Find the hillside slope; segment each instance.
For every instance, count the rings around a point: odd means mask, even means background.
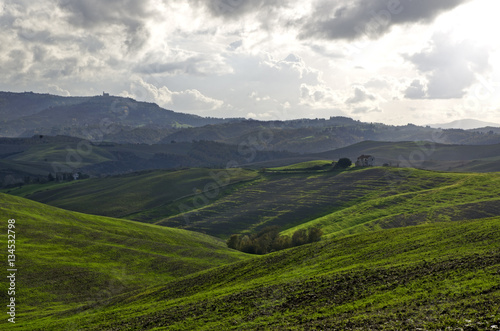
[[[399,142],[377,141],[364,141],[353,145],[338,149],[322,153],[316,155],[317,158],[322,158],[337,159],[341,157],[348,157],[355,161],[357,157],[364,154],[374,156],[376,165],[390,164],[394,166],[420,168],[432,170],[457,171],[478,171],[485,172],[500,171],[500,166],[498,160],[500,153],[500,144],[483,145],[479,146],[442,144],[425,141],[407,141]],[[470,169],[473,165],[477,169]],[[479,168],[482,164],[483,168]]]
[[[195,115],[174,112],[160,107],[154,103],[140,102],[133,99],[107,95],[87,97],[63,97],[46,94],[0,92],[0,115],[4,122],[0,130],[0,136],[7,137],[24,137],[39,134],[47,135],[66,134],[90,140],[101,140],[104,135],[116,134],[120,129],[126,131],[121,134],[125,136],[127,132],[140,127],[148,126],[153,130],[192,126],[200,126],[228,122],[225,119],[206,118]],[[120,135],[114,138],[121,139]]]
[[[228,163],[231,167],[248,164],[249,160],[257,162],[288,158],[296,155],[292,153],[259,150],[258,154],[252,145],[243,146],[229,145],[207,141],[195,141],[191,142],[147,145],[148,144],[137,144],[93,143],[83,139],[65,136],[52,136],[36,135],[30,138],[0,138],[0,187],[12,187],[32,183],[46,182],[49,173],[72,173],[79,172],[87,176],[102,177],[108,175],[116,175],[138,171],[158,169],[175,169],[193,167],[227,168]]]
[[[249,170],[188,169],[176,171],[154,171],[100,179],[85,180],[59,185],[30,185],[23,188],[6,190],[37,201],[76,211],[115,217],[124,217],[133,220],[206,233],[221,238],[228,238],[231,234],[256,232],[267,226],[278,225],[287,235],[300,228],[311,226],[321,227],[325,234],[339,235],[446,220],[460,220],[500,216],[500,173],[489,173],[485,174],[437,172],[406,168],[372,167],[342,171],[314,171],[310,170],[260,172]]]
[[[277,225],[288,234],[300,227],[315,225],[323,228],[326,234],[342,230],[387,216],[401,217],[428,211],[427,207],[449,207],[453,202],[457,204],[475,203],[486,200],[498,201],[500,174],[487,174],[481,175],[449,173],[386,167],[375,167],[339,172],[288,174],[271,173],[262,175],[262,179],[245,186],[209,204],[178,215],[168,217],[156,223],[162,225],[202,231],[215,236],[226,237],[233,233],[245,233],[257,231],[266,226]],[[433,197],[405,206],[407,197],[419,197],[424,193]],[[439,220],[439,211],[421,221]],[[500,215],[500,210],[491,207],[488,216]],[[192,202],[186,200],[179,203],[195,207]],[[462,183],[459,191],[454,191],[455,185]],[[335,227],[338,222],[342,222],[342,226]]]
[[[500,218],[477,221],[449,222],[374,232],[319,242],[220,267],[184,277],[139,293],[126,294],[82,309],[57,312],[45,321],[31,321],[23,325],[24,329],[37,330],[84,329],[95,330],[199,330],[314,329],[351,330],[454,329],[480,330],[493,329],[500,323]]]
[[[30,199],[62,208],[98,215],[117,217],[125,217],[155,209],[168,205],[182,197],[195,195],[197,188],[202,190],[205,186],[214,182],[214,177],[225,181],[225,186],[254,179],[259,175],[253,171],[237,169],[220,170],[203,168],[201,169],[189,169],[174,171],[159,170],[127,175],[73,182],[50,189],[41,186],[40,191],[27,195]]]
[[[435,173],[436,179],[442,176],[447,176],[454,181],[439,187],[430,187],[417,191],[400,191],[390,195],[382,193],[378,196],[344,209],[340,210],[287,230],[286,234],[290,234],[300,228],[305,228],[311,226],[320,227],[325,234],[333,236],[343,236],[348,234],[398,227],[402,227],[435,222],[468,220],[500,216],[500,173],[477,174],[473,173],[463,174],[441,173]],[[416,179],[426,173],[433,174],[433,172],[405,169],[398,172],[393,172],[392,178],[394,182],[405,180],[404,177],[394,177],[402,175]]]
[[[85,304],[91,304],[122,293],[169,281],[202,270],[245,259],[245,254],[227,249],[225,243],[211,237],[197,233],[122,220],[88,215],[67,211],[10,195],[0,194],[0,219],[4,220],[3,243],[7,244],[7,220],[15,218],[16,250],[16,267],[18,271],[16,298],[18,303],[19,320],[26,321],[35,317],[39,318],[52,314],[54,310],[60,309],[75,308]],[[2,289],[0,295],[1,302],[7,302],[7,282],[2,282]],[[0,255],[7,262],[7,248]],[[0,323],[4,323],[7,319],[2,319]]]

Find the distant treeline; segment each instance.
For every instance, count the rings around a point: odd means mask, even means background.
[[[291,237],[287,236],[279,235],[279,230],[278,226],[271,226],[263,229],[259,232],[251,235],[245,235],[233,234],[227,241],[228,247],[234,249],[247,253],[256,254],[265,254],[276,251],[309,243],[315,242],[320,240],[323,233],[321,229],[313,227],[306,229],[300,229],[294,232]]]

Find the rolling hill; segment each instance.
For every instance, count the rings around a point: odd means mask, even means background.
[[[500,324],[500,174],[450,173],[398,168],[377,167],[325,172],[313,171],[301,164],[291,168],[303,168],[301,173],[270,173],[233,169],[232,184],[209,204],[191,211],[190,222],[181,226],[225,237],[238,230],[251,232],[265,225],[281,224],[286,234],[300,227],[317,226],[325,232],[321,241],[261,256],[250,255],[227,249],[224,242],[204,234],[166,227],[67,211],[10,195],[0,194],[0,216],[5,219],[16,218],[16,253],[19,257],[19,323],[16,330],[136,330],[153,329],[158,330],[355,329],[489,329]],[[169,182],[181,191],[205,184],[210,175],[208,168],[171,172],[159,171],[109,178],[114,181],[101,186],[104,194],[92,202],[91,197],[99,186],[90,180],[65,184],[54,184],[55,197],[62,199],[72,191],[56,191],[81,186],[73,191],[75,204],[81,198],[90,206],[100,200],[126,206],[147,197],[175,198]],[[135,189],[139,194],[127,201],[112,200],[116,195],[125,198]],[[4,289],[0,295],[3,301],[9,300]],[[190,196],[178,200],[188,205]],[[158,184],[150,193],[144,188]],[[171,223],[177,215],[162,221]],[[84,188],[90,191],[77,197]],[[0,324],[7,328],[5,319]]]
[[[443,144],[424,141],[388,142],[376,141],[363,141],[346,147],[322,153],[314,154],[318,160],[323,158],[336,160],[341,157],[347,157],[354,160],[362,154],[375,156],[376,165],[381,165],[387,163],[394,166],[420,168],[432,170],[438,170],[464,172],[468,171],[473,172],[489,172],[500,171],[500,144],[482,145],[478,146],[468,145]]]
[[[93,216],[67,211],[10,195],[0,194],[0,218],[4,220],[15,219],[16,248],[16,267],[18,271],[16,298],[19,325],[25,324],[30,320],[47,318],[59,310],[74,309],[112,298],[118,295],[156,285],[196,272],[248,258],[245,254],[228,249],[224,243],[211,237],[197,233],[117,219]],[[5,302],[9,299],[7,295],[6,282],[2,282],[1,300]],[[2,259],[7,262],[7,248],[1,252]],[[7,244],[7,230],[2,234],[3,242]],[[6,319],[2,319],[0,328],[5,329]]]
[[[157,286],[120,295],[75,309],[54,309],[51,315],[43,319],[32,318],[32,312],[21,326],[21,330],[50,330],[73,329],[104,330],[240,330],[273,329],[299,330],[308,329],[356,330],[361,329],[420,329],[433,330],[450,328],[475,329],[492,329],[500,323],[500,254],[500,218],[492,218],[478,221],[447,222],[373,232],[327,240],[234,263],[178,278]]]
[[[336,236],[385,228],[397,227],[449,220],[461,220],[500,216],[500,173],[452,173],[388,167],[354,168],[344,171],[309,170],[306,166],[304,170],[286,171],[271,170],[267,172],[235,169],[229,170],[189,169],[174,171],[159,171],[80,181],[59,185],[31,185],[24,188],[3,190],[7,192],[59,207],[82,212],[115,217],[123,217],[133,220],[201,232],[221,238],[228,238],[231,234],[256,232],[267,226],[278,225],[287,235],[299,228],[315,225],[321,227],[325,234]],[[290,168],[300,168],[314,163],[293,164]]]
[[[153,103],[141,102],[128,98],[107,95],[87,97],[63,97],[46,94],[0,92],[0,114],[2,118],[0,129],[0,136],[7,137],[29,137],[35,134],[50,135],[69,135],[94,141],[100,141],[107,136],[114,137],[118,140],[124,139],[128,132],[146,126],[155,131],[159,137],[150,139],[162,139],[161,130],[221,123],[232,120],[208,118],[176,112],[162,108]]]
[[[0,187],[12,187],[32,183],[46,182],[49,174],[64,173],[71,174],[79,172],[85,176],[100,177],[156,169],[176,169],[190,167],[215,167],[224,168],[228,166],[243,165],[252,161],[259,162],[284,159],[297,156],[293,153],[258,150],[252,145],[238,146],[206,141],[200,141],[150,145],[138,144],[93,143],[83,139],[65,136],[51,136],[37,135],[30,138],[0,138]]]
[[[25,196],[37,201],[50,204],[61,208],[98,215],[117,217],[121,218],[167,206],[175,201],[185,197],[195,195],[197,189],[202,189],[207,185],[214,182],[214,178],[219,178],[224,181],[224,186],[229,188],[241,182],[251,181],[259,175],[254,171],[235,169],[220,170],[203,168],[172,171],[148,171],[140,173],[96,179],[90,179],[49,186],[41,185],[33,185],[18,189],[5,190],[8,192]]]
[[[173,141],[182,142],[191,142],[196,139],[236,145],[249,141],[264,140],[267,150],[300,153],[317,153],[343,147],[367,140],[384,141],[416,141],[431,140],[437,143],[475,145],[500,144],[500,135],[497,128],[481,128],[473,130],[451,129],[439,129],[414,125],[394,126],[377,123],[365,123],[345,117],[331,117],[327,119],[306,119],[275,121],[260,121],[237,118],[232,119],[208,118],[176,112],[161,108],[157,104],[137,101],[133,99],[107,95],[86,97],[62,97],[45,94],[0,92],[0,137],[30,137],[34,135],[61,135],[77,137],[95,142],[162,144],[168,144]]]

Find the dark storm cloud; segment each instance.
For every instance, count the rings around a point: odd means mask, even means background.
[[[67,21],[72,25],[91,30],[105,29],[112,25],[124,26],[127,36],[126,44],[130,50],[135,50],[139,48],[146,42],[149,37],[149,33],[145,27],[145,21],[153,15],[149,7],[149,1],[125,0],[109,0],[105,1],[95,0],[88,0],[84,1],[74,0],[60,0],[59,7],[69,14]]]
[[[268,9],[285,6],[285,2],[278,0],[189,0],[193,3],[198,6],[202,5],[206,7],[213,16],[228,18],[237,18],[245,15],[246,14]]]
[[[299,35],[301,39],[313,38],[334,40],[339,39],[353,40],[362,37],[377,38],[386,33],[395,25],[401,25],[409,23],[426,23],[430,22],[441,13],[452,9],[469,0],[395,0],[378,0],[334,1],[323,0],[319,2],[312,14],[306,19],[296,22],[301,30]]]

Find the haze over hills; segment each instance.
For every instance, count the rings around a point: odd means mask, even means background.
[[[499,128],[500,124],[496,123],[487,122],[479,120],[473,119],[461,119],[463,120],[458,120],[447,123],[437,124],[429,124],[429,126],[433,128],[452,129],[462,129],[466,130],[482,128],[489,127]]]
[[[107,95],[88,97],[62,97],[45,94],[0,92],[0,113],[2,117],[2,122],[0,128],[0,136],[9,137],[29,137],[35,134],[52,135],[58,135],[65,134],[100,142],[121,132],[125,135],[129,131],[146,127],[160,131],[185,126],[200,126],[224,122],[228,120],[213,118],[205,118],[194,115],[179,113],[164,109],[153,103],[139,102],[132,99]]]
[[[30,137],[34,135],[63,135],[77,137],[95,142],[138,143],[153,144],[157,143],[168,144],[172,142],[191,142],[195,140],[206,140],[235,145],[241,144],[249,139],[258,140],[259,148],[268,150],[304,153],[321,152],[343,147],[366,140],[389,141],[416,141],[431,140],[436,143],[477,145],[500,143],[500,134],[494,130],[492,135],[487,134],[490,130],[443,130],[409,124],[404,126],[394,126],[377,123],[365,123],[345,117],[331,117],[327,119],[308,119],[277,121],[261,121],[238,119],[205,118],[164,109],[153,103],[139,102],[132,99],[113,96],[77,97],[59,97],[46,94],[0,92],[0,112],[2,119],[0,126],[0,137]]]

